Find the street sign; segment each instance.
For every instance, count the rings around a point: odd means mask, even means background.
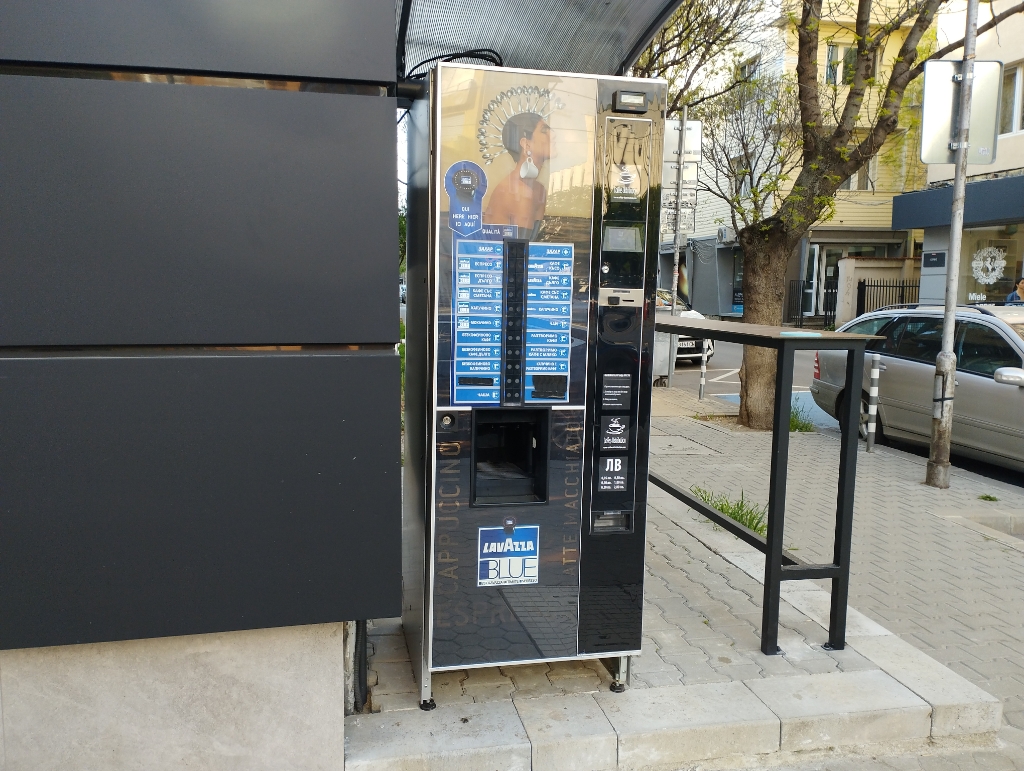
[[[690,207],[679,209],[678,228],[677,225],[677,214],[675,208],[663,208],[661,215],[661,227],[662,241],[672,241],[672,233],[687,234],[695,233],[695,208]]]
[[[663,187],[668,188],[676,188],[676,180],[679,164],[673,161],[663,163]],[[698,164],[695,162],[685,162],[683,165],[683,186],[695,186],[697,181]]]
[[[702,123],[698,121],[687,121],[686,130],[684,160],[688,161],[699,162],[701,156],[702,134]],[[669,119],[666,123],[665,136],[665,162],[672,162],[677,161],[679,157],[679,129],[680,121]]]
[[[678,191],[674,189],[663,189],[662,194],[662,207],[665,208],[675,210],[678,203],[682,208],[695,208],[697,199],[697,189],[695,185],[691,187],[684,187]]]
[[[953,145],[958,126],[961,61],[934,60],[926,62],[923,89],[921,161],[927,164],[952,164],[955,160],[955,149]],[[975,61],[974,66],[974,78],[968,142],[968,164],[989,165],[995,161],[1000,119],[1000,101],[1003,64],[997,61]]]

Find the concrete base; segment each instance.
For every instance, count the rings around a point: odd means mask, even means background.
[[[777,751],[779,747],[779,718],[742,683],[733,682],[634,690],[621,694],[601,694],[597,698],[615,729],[619,743],[619,769],[633,770],[664,766],[674,768],[688,762],[739,755],[758,755]]]
[[[511,701],[441,707],[427,713],[418,709],[352,716],[347,719],[347,771],[492,771],[531,771],[531,743]]]
[[[931,709],[929,705],[884,672],[876,669],[856,672],[823,674],[751,680],[745,683],[781,721],[780,749],[784,751],[818,750],[847,745],[883,744],[913,739],[923,739],[929,736]]]
[[[342,623],[322,625],[0,652],[0,682],[3,742],[0,766],[1,771],[92,771],[210,769],[317,771],[344,769],[344,656]]]
[[[615,730],[591,693],[565,696],[549,696],[515,699],[515,706],[529,737],[532,750],[532,771],[614,771],[617,767],[617,738]]]
[[[1002,722],[1002,703],[998,699],[942,665],[899,637],[890,636],[852,637],[847,643],[932,706],[931,735],[937,737],[974,735],[998,732]]]

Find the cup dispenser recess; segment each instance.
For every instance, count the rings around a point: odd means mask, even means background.
[[[424,708],[430,708],[432,671],[581,658],[611,659],[618,686],[628,661],[641,647],[644,558],[656,262],[666,87],[664,82],[443,64],[431,73],[427,99],[417,101],[409,114],[409,219],[406,404],[404,622]]]

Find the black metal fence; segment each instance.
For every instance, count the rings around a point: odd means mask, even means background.
[[[860,315],[890,305],[915,303],[919,302],[919,280],[897,279],[880,279],[868,280],[864,279],[858,282],[857,290],[856,315]]]
[[[822,305],[821,312],[824,318],[824,326],[827,328],[835,328],[838,300],[838,280],[825,281],[822,297]]]
[[[827,280],[820,292],[812,282],[801,280],[792,280],[789,284],[789,290],[786,308],[786,322],[803,326],[808,325],[830,327],[834,327],[838,302],[838,280]],[[810,314],[812,291],[815,295],[813,302],[813,314]]]

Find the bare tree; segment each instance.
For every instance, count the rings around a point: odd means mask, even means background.
[[[693,113],[703,124],[703,166],[698,188],[727,203],[730,213],[730,223],[736,232],[764,219],[778,208],[791,175],[799,166],[801,131],[795,84],[791,79],[776,74],[760,75],[755,74],[731,89],[704,102]]]
[[[716,62],[757,33],[762,21],[761,16],[767,0],[685,0],[632,67],[634,77],[657,77],[666,79],[669,84],[668,115],[672,116],[680,111],[684,105],[699,95],[704,82],[703,77]]]

